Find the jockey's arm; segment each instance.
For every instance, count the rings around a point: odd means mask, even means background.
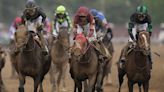
[[[66,18],[68,22],[68,27],[71,28],[72,28],[72,23],[70,18],[67,12],[66,14]]]
[[[40,15],[41,17],[42,15],[42,22],[43,24],[46,20],[46,16],[47,17],[45,13],[44,13],[39,7],[38,12]]]
[[[132,29],[134,28],[134,22],[129,22],[128,27],[128,32],[130,37],[134,42],[135,40],[135,38],[132,33]]]
[[[10,27],[9,31],[10,39],[14,39],[14,34],[16,30],[16,29],[13,25],[13,23]]]
[[[151,18],[148,14],[147,18],[148,22],[148,30],[150,37],[152,33],[152,27]]]

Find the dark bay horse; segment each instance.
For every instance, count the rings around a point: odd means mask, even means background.
[[[70,72],[71,76],[74,81],[74,92],[77,92],[77,88],[78,90],[78,92],[83,92],[82,91],[82,86],[83,88],[82,83],[84,80],[85,84],[85,89],[84,87],[85,92],[94,92],[95,88],[96,81],[98,69],[98,58],[96,52],[92,46],[92,45],[87,42],[85,37],[83,36],[78,35],[77,34],[76,39],[71,49],[71,53],[70,68]],[[88,83],[85,82],[88,81]]]
[[[5,52],[1,46],[0,47],[0,92],[4,92],[5,91],[4,84],[2,78],[2,70],[5,64]]]
[[[141,31],[143,32],[139,32],[138,35],[137,45],[132,49],[128,51],[126,58],[127,59],[125,63],[125,69],[124,71],[119,69],[118,67],[119,84],[120,82],[119,88],[119,92],[121,91],[121,86],[123,82],[123,78],[126,73],[128,80],[128,82],[129,92],[133,92],[133,86],[136,82],[138,84],[139,88],[139,92],[141,92],[141,86],[143,86],[143,88],[144,92],[148,92],[149,86],[149,81],[151,76],[150,71],[150,62],[148,58],[148,54],[151,52],[149,52],[150,46],[150,40],[149,33],[145,31]]]
[[[61,88],[64,92],[66,86],[65,83],[65,75],[67,70],[69,58],[69,52],[68,54],[70,46],[69,38],[68,29],[63,27],[64,28],[60,28],[59,32],[58,37],[57,39],[53,41],[51,48],[51,52],[52,62],[54,66],[52,66],[50,77],[51,77],[51,82],[53,86],[52,87],[52,92],[55,92],[53,91],[57,90],[57,92],[60,92]],[[59,87],[61,86],[61,81],[62,83],[62,87],[65,87],[63,88]],[[52,72],[53,71],[55,72]]]
[[[32,77],[34,81],[34,92],[37,92],[38,88],[39,85],[40,87],[40,88],[39,92],[43,92],[43,88],[42,83],[45,75],[49,70],[51,62],[51,60],[50,55],[45,56],[42,54],[42,50],[40,45],[39,44],[35,39],[34,41],[34,35],[36,35],[36,34],[30,31],[27,31],[24,25],[21,25],[15,33],[15,43],[17,51],[19,51],[15,57],[14,63],[13,64],[18,74],[19,80],[19,92],[24,92],[25,77],[28,76]]]

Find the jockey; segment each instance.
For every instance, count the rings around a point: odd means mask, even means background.
[[[77,12],[74,18],[74,22],[73,27],[74,37],[76,37],[76,34],[79,34],[83,33],[87,38],[89,42],[91,42],[95,40],[96,40],[95,24],[94,18],[93,17],[89,11],[87,7],[80,7]]]
[[[66,8],[62,5],[61,5],[59,6],[58,6],[56,10],[54,15],[54,19],[52,24],[52,28],[53,32],[52,33],[55,38],[57,38],[60,27],[64,27],[68,28],[69,32],[71,27],[72,28],[71,20],[69,16],[67,10],[66,12]]]
[[[73,31],[75,36],[74,37],[75,39],[77,34],[81,34],[81,33],[85,35],[85,36],[89,42],[89,43],[93,43],[96,47],[95,49],[99,52],[99,59],[103,59],[104,57],[104,56],[106,57],[104,54],[101,48],[101,46],[97,41],[97,37],[95,27],[95,23],[94,18],[90,12],[89,11],[87,7],[80,7],[77,12],[74,18],[74,20]]]
[[[16,17],[14,21],[10,27],[9,32],[11,41],[12,40],[14,39],[14,34],[16,31],[18,27],[18,26],[22,24],[22,18],[20,17]]]
[[[26,7],[24,11],[22,17],[23,21],[23,25],[24,24],[26,25],[28,30],[38,34],[39,35],[35,37],[38,38],[38,36],[41,42],[41,46],[43,54],[46,55],[48,54],[48,49],[46,45],[45,44],[43,34],[43,26],[45,22],[46,18],[46,16],[44,12],[36,5],[35,1],[31,0],[28,0],[26,4]]]
[[[106,18],[105,18],[104,14],[95,9],[91,9],[90,11],[91,13],[94,17],[95,21],[95,26],[97,27],[95,27],[97,34],[98,38],[99,36],[102,41],[103,37],[100,37],[100,36],[105,35],[106,31],[107,31],[107,32],[110,36],[109,35],[109,39],[110,41],[113,37],[113,34],[111,29],[108,23],[107,22]]]
[[[99,43],[101,47],[101,52],[104,53],[103,55],[107,56],[110,60],[111,56],[112,55],[110,55],[108,50],[107,49],[104,45],[102,41],[106,33],[107,35],[108,33],[108,37],[110,41],[111,41],[111,40],[113,36],[113,34],[111,28],[110,28],[108,23],[107,22],[106,18],[105,17],[102,13],[95,9],[91,9],[90,11],[93,16],[94,16],[96,26],[95,24],[95,26],[97,37],[97,38],[99,41]],[[113,52],[113,47],[112,50]]]
[[[152,27],[150,14],[149,16],[148,11],[146,7],[144,6],[138,6],[135,13],[131,15],[129,25],[128,31],[129,35],[130,36],[129,41],[127,45],[124,49],[123,52],[120,62],[120,67],[123,67],[124,63],[126,60],[126,53],[129,48],[135,45],[136,45],[137,35],[137,30],[142,30],[140,31],[144,30],[148,31],[150,36],[151,36],[152,32]],[[151,52],[148,56],[149,60],[151,62],[151,66],[152,65]],[[150,67],[152,68],[152,66]]]

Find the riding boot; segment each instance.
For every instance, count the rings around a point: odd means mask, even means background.
[[[38,33],[39,39],[40,37],[42,51],[43,55],[48,55],[49,51],[48,52],[48,48],[45,43],[42,31],[39,31]]]
[[[153,61],[152,63],[151,51],[148,56],[148,57],[150,64],[150,69],[152,69],[152,67]]]

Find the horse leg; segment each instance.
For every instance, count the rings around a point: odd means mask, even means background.
[[[66,76],[68,65],[66,62],[65,64],[63,64],[61,72],[61,79],[62,85],[60,86],[62,86],[61,90],[64,91],[68,91],[66,90],[66,86],[65,79],[66,81]]]
[[[21,74],[19,74],[19,92],[24,92],[24,88],[25,80],[25,76]]]
[[[56,85],[57,87],[56,82],[57,70],[56,66],[52,63],[49,73],[50,75],[50,81],[52,85],[51,92],[55,92],[56,90]]]
[[[111,85],[112,84],[111,73],[109,73],[104,77],[106,77],[106,81],[105,85]]]
[[[129,92],[133,92],[133,82],[132,82],[128,80],[128,84]]]
[[[57,81],[57,92],[60,92],[61,87],[60,89],[61,84],[62,74],[62,69],[63,68],[59,69],[59,73]]]
[[[35,77],[34,80],[34,92],[37,92],[38,87],[40,83],[40,77]]]
[[[94,92],[95,91],[95,87],[97,74],[94,75],[90,77],[89,77],[88,82],[88,86],[87,89],[88,87],[88,92]],[[98,91],[96,92],[100,92],[102,91]]]
[[[52,62],[51,65],[49,72],[50,79],[50,83],[53,84],[54,82],[54,71],[53,70],[54,66]]]
[[[80,81],[77,82],[78,92],[82,92],[82,82]]]
[[[149,82],[146,82],[143,84],[144,92],[148,92],[149,88]]]
[[[142,91],[141,88],[142,83],[138,83],[139,91],[140,92]]]
[[[40,82],[40,88],[39,92],[43,92],[43,83],[42,85],[43,81],[44,77],[43,77]]]
[[[76,92],[77,84],[75,80],[74,81],[74,92]]]
[[[121,92],[121,87],[124,80],[125,79],[123,79],[126,73],[126,72],[118,68],[118,72],[119,84],[119,91],[117,92]]]
[[[104,76],[104,63],[103,63],[99,64],[99,65],[97,77],[96,89],[98,92],[102,92],[103,91],[102,87]]]
[[[84,86],[84,92],[87,92],[88,86],[88,80],[85,80],[83,84]]]
[[[10,78],[13,79],[17,78],[16,71],[12,63],[11,65],[11,74]]]

